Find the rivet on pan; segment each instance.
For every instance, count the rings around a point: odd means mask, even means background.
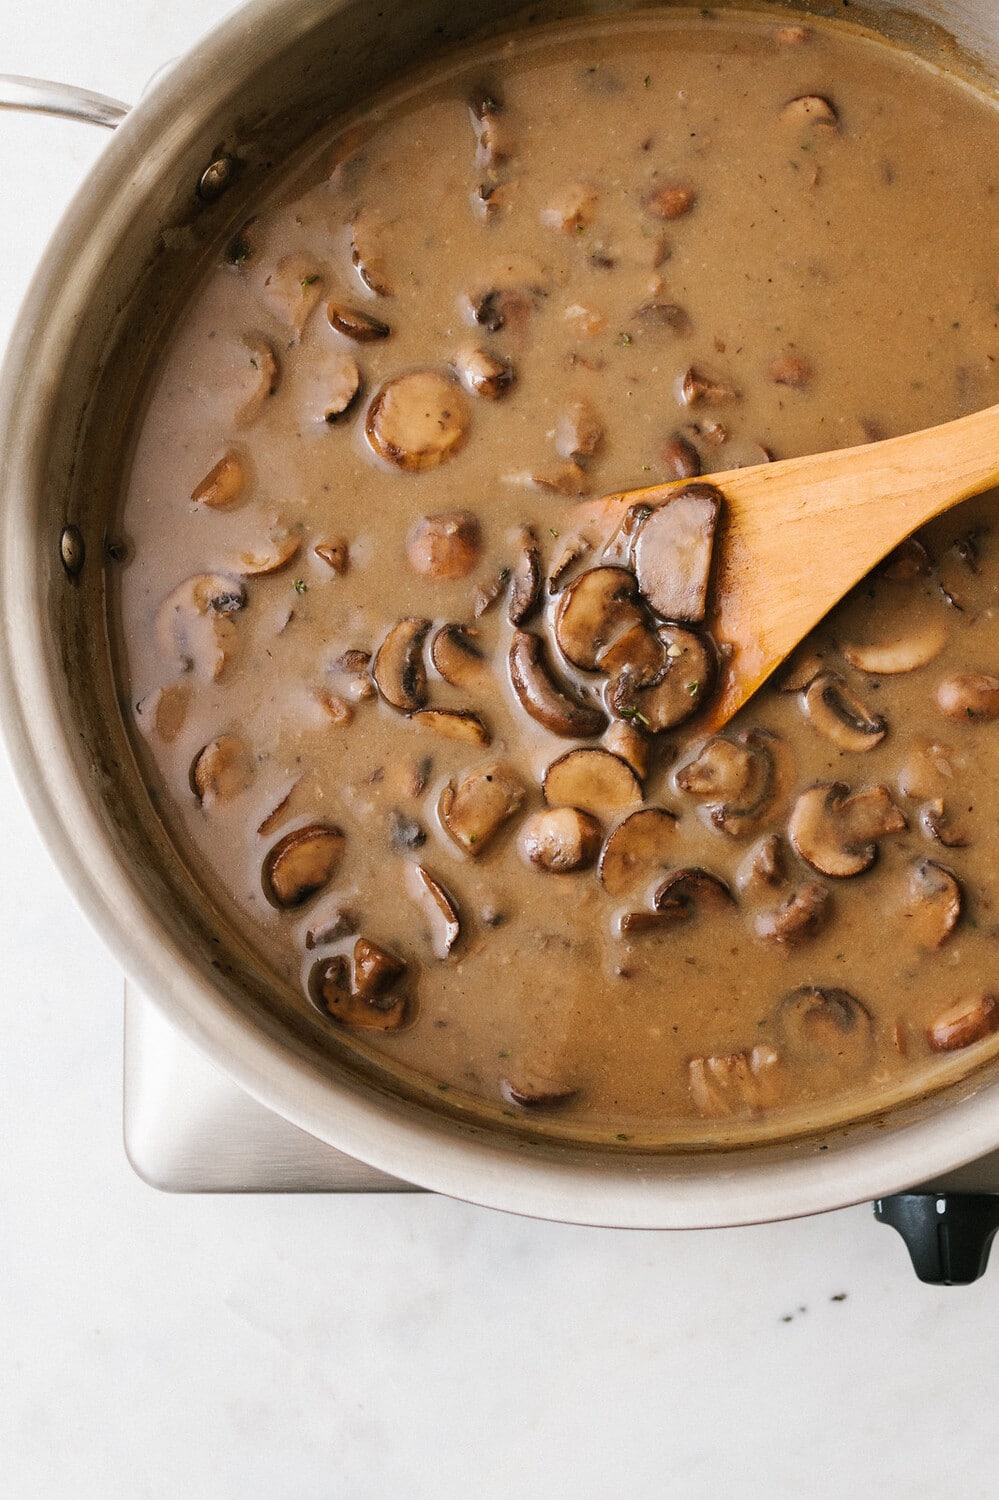
[[[212,202],[218,199],[229,186],[234,176],[235,160],[230,154],[224,154],[212,161],[202,174],[198,184],[198,194],[203,201]]]
[[[60,539],[60,555],[63,566],[67,574],[72,578],[78,576],[83,566],[85,555],[85,547],[82,535],[78,528],[74,525],[67,525],[62,532]]]

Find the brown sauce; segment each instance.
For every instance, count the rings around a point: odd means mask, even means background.
[[[743,14],[646,13],[496,41],[411,81],[317,143],[206,270],[151,387],[125,489],[118,614],[121,671],[144,767],[174,841],[212,899],[243,926],[282,991],[341,1044],[458,1103],[562,1133],[670,1144],[820,1127],[933,1087],[991,1056],[999,1014],[999,792],[999,546],[988,497],[952,512],[835,610],[797,656],[790,676],[761,691],[716,743],[697,728],[715,649],[694,618],[663,624],[632,580],[630,541],[583,549],[572,519],[579,497],[869,440],[933,424],[999,400],[996,108],[970,88],[854,30]],[[603,650],[665,654],[671,705],[613,674]]]

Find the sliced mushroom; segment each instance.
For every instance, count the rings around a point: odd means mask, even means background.
[[[495,91],[476,88],[469,100],[469,110],[476,141],[476,164],[480,167],[494,168],[501,165],[508,158],[510,146],[501,117],[503,113],[503,104]]]
[[[561,652],[570,663],[585,670],[596,670],[600,665],[603,654],[636,625],[644,631],[645,617],[637,597],[636,577],[625,569],[617,567],[599,567],[584,572],[567,587],[560,597],[554,617],[554,635]],[[643,685],[663,667],[661,647],[653,671],[638,685]]]
[[[370,1003],[383,999],[406,970],[405,962],[392,953],[362,936],[357,938],[353,952],[354,977],[353,986],[355,993]]]
[[[910,537],[901,543],[889,554],[880,567],[880,575],[894,582],[907,582],[919,577],[927,577],[931,571],[931,562],[925,546],[916,537]]]
[[[382,458],[407,472],[423,471],[435,468],[458,451],[467,435],[469,415],[465,397],[454,380],[436,370],[417,370],[391,379],[382,386],[369,406],[365,422],[365,432],[372,447]]]
[[[305,932],[305,946],[307,951],[339,941],[343,937],[355,935],[358,930],[357,918],[351,910],[336,903],[314,914],[310,925]]]
[[[438,811],[442,824],[449,836],[464,853],[476,858],[487,847],[502,826],[519,808],[525,795],[522,785],[513,774],[498,764],[483,770],[469,773],[456,785],[453,780],[442,791]]]
[[[946,717],[959,722],[992,721],[999,718],[999,678],[984,673],[964,673],[945,678],[938,686],[936,697],[937,706]]]
[[[282,797],[260,823],[257,829],[258,835],[262,837],[267,836],[279,826],[288,811],[295,791],[301,778],[296,778]]]
[[[666,221],[672,221],[682,217],[691,211],[696,202],[696,192],[688,185],[675,182],[655,186],[647,195],[644,201],[645,211],[655,218]]]
[[[780,692],[785,693],[804,691],[820,673],[826,669],[822,652],[816,650],[806,643],[792,654],[785,670],[780,676],[777,684]]]
[[[589,493],[590,485],[586,472],[574,460],[547,468],[539,468],[520,475],[509,476],[511,482],[522,483],[535,489],[554,492],[571,498],[584,496]]]
[[[241,459],[230,450],[221,458],[195,488],[191,496],[193,502],[215,509],[227,508],[240,500],[244,493],[247,479],[245,467]]]
[[[264,281],[262,298],[268,307],[298,338],[323,291],[323,283],[317,267],[308,257],[296,254],[282,259]]]
[[[299,906],[311,896],[329,884],[341,862],[346,838],[341,829],[331,825],[316,823],[290,831],[271,849],[264,861],[262,882],[265,895],[275,907],[284,910]]]
[[[694,484],[677,491],[665,504],[656,507],[639,526],[633,545],[633,555],[639,590],[651,608],[664,619],[695,622],[704,619],[715,534],[722,506],[722,496],[712,485]]]
[[[176,682],[155,690],[136,705],[136,715],[144,732],[152,731],[163,743],[172,743],[179,735],[183,729],[192,698],[192,690],[189,682]]]
[[[665,648],[665,665],[660,677],[644,687],[626,669],[613,681],[608,696],[609,705],[616,716],[630,720],[652,734],[661,733],[678,726],[699,713],[708,700],[716,671],[716,662],[709,645],[703,638],[678,626],[664,626],[657,633]]]
[[[651,753],[650,741],[647,735],[631,722],[618,720],[613,720],[604,732],[602,743],[603,748],[625,760],[631,767],[641,782],[645,781],[649,773]]]
[[[775,1050],[765,1045],[759,1045],[751,1049],[728,1055],[713,1055],[693,1057],[688,1065],[688,1083],[691,1099],[700,1113],[710,1118],[723,1118],[746,1113],[755,1114],[774,1107],[780,1100],[782,1072],[779,1056]]]
[[[217,680],[235,648],[237,633],[230,617],[243,608],[246,602],[246,588],[239,579],[220,574],[200,574],[187,579],[169,594],[158,610],[156,625],[157,644],[163,656],[179,665],[181,669]]]
[[[768,368],[769,378],[777,384],[797,389],[804,389],[812,379],[812,367],[808,359],[789,350],[772,360]]]
[[[683,375],[680,385],[680,398],[684,405],[719,405],[728,403],[738,399],[739,392],[728,383],[714,379],[692,365]]]
[[[361,390],[362,380],[360,371],[355,361],[345,356],[335,364],[330,364],[324,374],[323,385],[322,415],[325,422],[332,427],[353,409]]]
[[[612,898],[619,899],[646,891],[653,882],[661,877],[675,848],[677,818],[673,813],[661,808],[648,808],[633,813],[623,821],[606,842],[599,863],[599,875],[604,888]]]
[[[603,441],[604,425],[590,402],[583,398],[575,398],[563,411],[557,420],[555,443],[560,457],[577,461],[595,454]]]
[[[389,325],[365,311],[336,300],[331,300],[327,305],[327,318],[334,330],[354,342],[361,343],[375,342],[388,338],[392,332]]]
[[[817,882],[807,882],[796,890],[775,910],[758,914],[755,920],[755,930],[763,940],[784,946],[794,946],[817,935],[828,920],[831,899],[829,888]]]
[[[833,1062],[846,1071],[857,1071],[870,1060],[874,1046],[874,1029],[872,1016],[866,1005],[845,988],[805,985],[794,990],[785,997],[778,1007],[777,1022],[790,1057],[806,1062]]]
[[[468,298],[468,310],[474,323],[492,333],[496,333],[507,327],[516,329],[524,326],[531,311],[533,303],[532,297],[522,289],[511,287],[495,287],[471,293]]]
[[[768,773],[756,748],[744,741],[717,736],[706,741],[695,757],[677,770],[675,780],[678,788],[699,801],[739,809],[755,806],[765,792]]]
[[[540,603],[542,579],[540,557],[535,534],[529,526],[521,529],[518,540],[517,558],[512,571],[508,615],[511,624],[519,626],[529,619]]]
[[[780,885],[785,877],[785,858],[782,840],[778,834],[768,834],[753,847],[740,868],[737,877],[737,885],[741,891],[763,893]]]
[[[407,543],[407,556],[411,567],[420,576],[437,580],[456,580],[466,577],[478,564],[482,546],[479,522],[471,512],[461,510],[420,517],[410,533]]]
[[[903,796],[918,801],[938,796],[945,790],[955,785],[956,773],[964,769],[963,758],[951,746],[920,738],[912,741],[899,771],[898,780],[899,789]]]
[[[324,687],[316,691],[315,695],[318,702],[322,707],[333,725],[339,728],[348,726],[354,719],[354,707],[348,700],[328,688]]]
[[[961,1049],[982,1040],[999,1029],[999,1001],[995,996],[987,994],[965,1000],[958,1001],[944,1009],[927,1028],[927,1038],[932,1049],[939,1052],[947,1052]]]
[[[384,255],[385,222],[377,212],[365,207],[354,216],[350,228],[352,262],[363,284],[376,295],[390,296],[393,290],[387,272]]]
[[[879,715],[872,715],[857,696],[853,694],[839,673],[823,672],[815,677],[804,693],[802,701],[806,716],[813,728],[844,752],[865,752],[880,744],[887,732],[887,722]]]
[[[565,184],[547,201],[540,214],[541,222],[546,226],[566,234],[580,233],[592,225],[596,212],[598,199],[596,191],[591,184],[584,182],[570,182]]]
[[[457,353],[453,362],[454,367],[463,382],[471,392],[487,400],[494,401],[504,396],[512,389],[515,379],[513,367],[508,361],[500,359],[481,348],[472,346],[464,348]]]
[[[948,848],[967,847],[970,840],[961,830],[953,825],[942,799],[938,798],[929,802],[920,810],[919,817],[920,827],[928,837]]]
[[[522,1075],[515,1078],[504,1078],[499,1085],[502,1097],[509,1103],[531,1111],[565,1105],[578,1095],[578,1089],[548,1077]]]
[[[685,479],[698,477],[702,471],[700,456],[691,442],[681,434],[674,434],[661,451],[667,479]]]
[[[243,340],[243,349],[245,360],[239,384],[241,399],[234,414],[235,425],[244,428],[251,425],[260,415],[267,400],[276,393],[280,382],[280,366],[275,351],[268,341],[257,335]]]
[[[324,1015],[344,1026],[360,1029],[395,1030],[401,1027],[407,1018],[407,1001],[405,996],[377,995],[372,997],[359,993],[352,987],[348,960],[341,955],[319,960],[313,967],[308,982],[308,995]]]
[[[839,643],[838,649],[848,663],[857,669],[873,676],[897,675],[918,669],[928,664],[944,649],[947,636],[946,627],[941,620],[930,620],[921,627],[884,642],[861,644],[847,642]]]
[[[940,948],[953,933],[962,912],[962,893],[960,885],[952,872],[932,861],[920,860],[913,867],[910,873],[907,904],[904,913],[906,920],[903,933],[920,949],[930,951]]]
[[[449,956],[461,934],[460,919],[455,901],[438,880],[421,865],[409,865],[406,877],[411,890],[425,911],[429,921],[433,951],[437,959],[444,960]]]
[[[276,521],[265,540],[254,548],[240,553],[236,561],[236,572],[245,577],[269,575],[278,571],[294,559],[301,547],[301,535],[298,530],[289,528]]]
[[[735,899],[728,884],[719,877],[699,867],[687,867],[670,871],[654,892],[652,902],[655,911],[687,918],[703,907],[710,909],[720,909],[733,904]]]
[[[577,534],[564,538],[562,546],[551,567],[548,580],[548,593],[556,594],[565,575],[573,565],[591,549],[591,544]]]
[[[560,807],[537,812],[525,821],[520,832],[521,849],[530,863],[543,870],[553,873],[571,873],[587,868],[595,862],[602,842],[602,829],[596,819],[580,809],[572,807]]]
[[[477,644],[478,632],[459,624],[448,624],[441,627],[432,638],[430,652],[433,665],[444,680],[463,691],[479,691],[490,678],[489,666]]]
[[[690,318],[685,309],[677,304],[655,300],[650,300],[638,307],[634,315],[635,321],[645,330],[667,330],[674,334],[683,334],[690,329]],[[696,475],[701,471],[699,467],[693,471]],[[677,477],[687,477],[682,474]]]
[[[422,654],[422,647],[431,622],[426,619],[411,617],[399,621],[389,632],[376,654],[371,669],[372,676],[382,698],[393,707],[403,712],[412,713],[423,707],[427,698],[427,680]]]
[[[546,802],[552,807],[572,807],[599,817],[611,817],[636,806],[643,800],[642,787],[631,766],[618,756],[598,748],[582,748],[567,752],[548,767],[543,778],[543,790]]]
[[[234,735],[222,735],[205,745],[198,753],[191,766],[190,781],[193,792],[206,809],[217,803],[229,802],[247,788],[253,776],[253,762],[243,741]]]
[[[853,876],[870,868],[877,855],[877,839],[906,828],[905,818],[893,802],[886,787],[879,785],[850,795],[849,787],[842,783],[818,783],[798,796],[790,817],[788,832],[794,851],[819,873],[838,878]]]
[[[818,95],[803,95],[790,100],[781,110],[781,120],[790,124],[833,128],[837,126],[839,117],[836,109],[829,99]]]
[[[477,216],[487,223],[491,222],[502,212],[510,207],[515,198],[518,184],[514,181],[492,182],[487,180],[478,183],[472,191],[471,198],[473,209]]]
[[[469,710],[460,710],[425,708],[410,714],[410,719],[414,724],[452,740],[485,748],[491,743],[491,734],[477,714]]]
[[[572,738],[588,738],[599,734],[606,724],[605,714],[596,706],[584,703],[570,694],[569,690],[554,679],[547,664],[544,643],[537,635],[519,630],[514,630],[509,655],[510,678],[518,700],[528,715],[556,735]]]
[[[322,561],[335,573],[341,576],[347,573],[349,566],[349,544],[344,538],[331,538],[316,544],[313,550],[316,556]]]

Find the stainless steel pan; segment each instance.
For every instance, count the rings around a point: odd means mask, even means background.
[[[320,1034],[273,1000],[266,974],[210,910],[167,845],[135,771],[109,668],[102,555],[135,393],[200,253],[267,182],[269,161],[300,145],[314,127],[412,63],[488,24],[501,27],[517,14],[514,0],[333,0],[253,0],[164,75],[122,123],[59,228],[15,330],[0,384],[0,712],[11,757],[41,830],[76,897],[128,973],[182,1030],[253,1095],[314,1135],[400,1178],[483,1204],[569,1221],[648,1227],[712,1226],[794,1216],[887,1194],[999,1148],[999,1082],[992,1073],[873,1122],[827,1136],[751,1150],[654,1156],[559,1146],[477,1126],[395,1093],[325,1049]],[[985,73],[999,69],[999,10],[992,0],[913,0],[910,16],[901,18],[887,0],[872,0],[868,18],[928,49],[953,35]],[[546,15],[624,8],[610,0],[569,0],[540,7]],[[27,98],[22,83],[18,103],[50,108],[66,100]],[[110,124],[121,107],[105,99],[98,106]],[[842,15],[838,4],[811,7]]]

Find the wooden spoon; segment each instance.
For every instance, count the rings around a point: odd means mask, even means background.
[[[872,444],[703,476],[726,500],[714,551],[713,603],[707,623],[716,641],[733,648],[721,667],[718,690],[702,721],[710,732],[724,726],[817,623],[876,564],[915,529],[956,504],[999,483],[999,405],[937,427]],[[607,543],[633,505],[659,505],[692,480],[683,480],[612,495],[577,506],[572,518],[589,540]]]

